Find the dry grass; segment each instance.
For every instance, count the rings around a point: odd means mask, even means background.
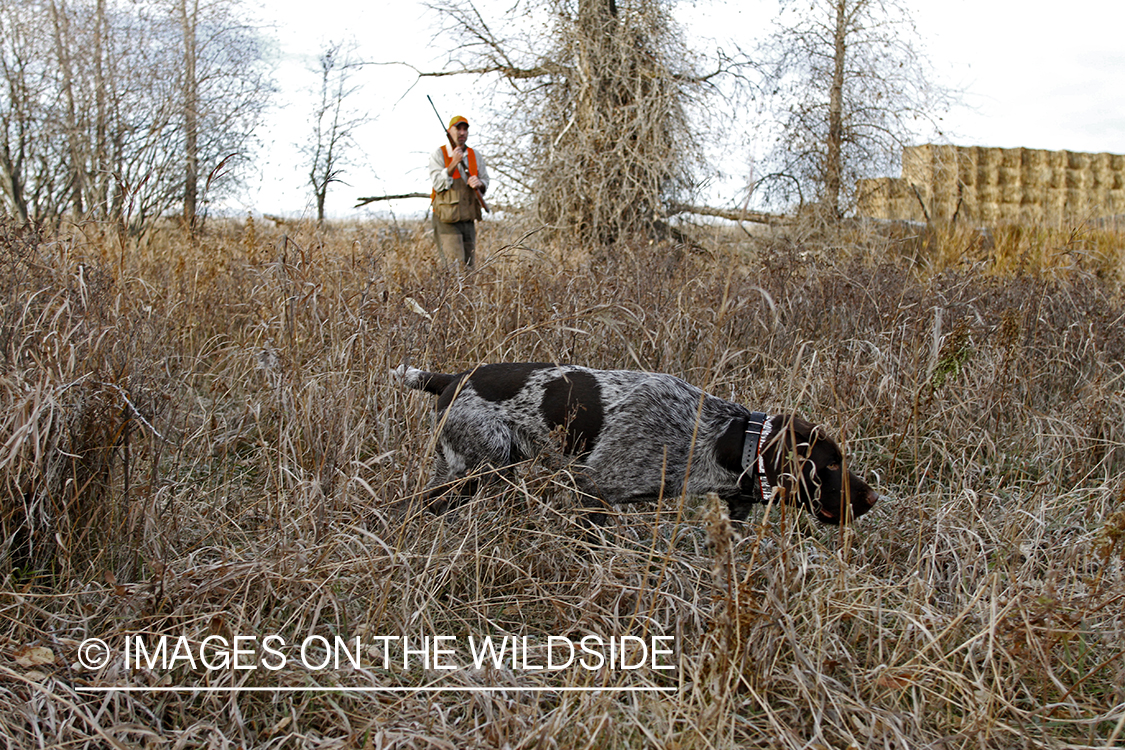
[[[0,239],[0,464],[3,480],[0,622],[0,745],[8,747],[649,747],[1115,748],[1125,742],[1125,361],[1120,236],[997,230],[987,247],[956,231],[898,243],[862,237],[760,239],[748,244],[714,234],[696,251],[663,246],[623,247],[590,256],[508,240],[504,226],[484,225],[482,243],[494,256],[470,277],[441,272],[421,230],[374,226],[276,234],[259,226],[215,228],[195,244],[173,234],[127,250],[88,231],[60,239],[3,227]],[[392,512],[426,482],[430,399],[397,389],[385,373],[402,361],[446,371],[498,360],[547,360],[670,371],[725,397],[769,410],[794,409],[830,426],[887,499],[850,530],[815,528],[777,509],[735,529],[716,506],[694,499],[629,509],[608,526],[604,544],[589,546],[575,523],[567,476],[536,464],[463,510],[438,518]],[[78,645],[102,637],[115,649],[132,636],[281,636],[291,645],[306,637],[449,636],[675,636],[675,669],[536,671],[507,667],[449,671],[384,664],[369,651],[361,667],[311,671],[291,660],[280,670],[125,669],[120,655],[96,672],[78,667]],[[260,687],[260,692],[81,692],[104,685]],[[334,688],[428,686],[500,691],[344,693]],[[671,688],[666,692],[575,692],[582,686]]]

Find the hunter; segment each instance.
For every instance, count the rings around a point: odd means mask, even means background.
[[[482,218],[483,195],[487,190],[489,180],[485,163],[481,155],[467,145],[469,122],[463,116],[455,116],[449,121],[448,131],[451,144],[456,144],[456,148],[445,144],[431,154],[429,167],[432,189],[433,224],[439,253],[446,262],[460,258],[466,267],[474,266],[476,238],[475,222]]]

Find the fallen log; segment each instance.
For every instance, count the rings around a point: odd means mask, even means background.
[[[668,215],[685,213],[722,218],[734,221],[745,221],[773,225],[787,224],[792,221],[791,217],[784,215],[767,213],[767,212],[720,209],[703,206],[696,206],[688,204],[673,204],[668,207]]]
[[[413,193],[368,197],[362,197],[358,199],[360,201],[353,207],[358,208],[367,205],[372,202],[413,198],[428,198],[431,196],[427,193],[418,193]]]

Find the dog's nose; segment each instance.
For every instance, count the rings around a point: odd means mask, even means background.
[[[857,518],[863,515],[871,509],[878,501],[881,498],[875,490],[868,488],[867,490],[853,494],[852,499],[852,511],[853,517]]]

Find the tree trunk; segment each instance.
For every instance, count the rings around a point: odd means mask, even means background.
[[[0,151],[0,163],[3,167],[6,178],[4,187],[15,209],[16,217],[21,224],[26,224],[29,219],[28,209],[24,192],[24,186],[21,178],[22,170],[22,158],[13,158],[5,145]]]
[[[198,84],[196,77],[196,22],[198,15],[198,0],[191,0],[189,10],[189,0],[181,0],[180,4],[182,29],[184,41],[183,102],[185,171],[183,209],[183,218],[185,226],[194,228],[197,209],[198,181]]]
[[[822,204],[836,216],[839,216],[839,198],[841,190],[843,159],[843,114],[844,78],[846,57],[847,13],[847,0],[837,0],[834,36],[834,66],[830,89],[828,136],[826,147],[825,180]]]
[[[120,222],[122,218],[124,199],[120,185],[114,193],[114,207],[109,207],[110,187],[114,175],[120,172],[110,163],[109,150],[109,115],[107,99],[108,87],[106,65],[106,46],[109,42],[110,35],[104,0],[97,0],[95,8],[94,47],[93,51],[94,61],[93,71],[95,88],[95,127],[92,158],[94,184],[90,202],[101,216]]]

